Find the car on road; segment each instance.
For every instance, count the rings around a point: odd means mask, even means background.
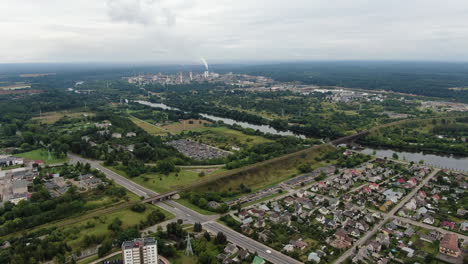
[[[271,254],[272,252],[270,250],[266,250],[266,253]]]

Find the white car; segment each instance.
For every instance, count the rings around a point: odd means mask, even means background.
[[[269,250],[267,250],[265,251],[269,254],[273,253]]]

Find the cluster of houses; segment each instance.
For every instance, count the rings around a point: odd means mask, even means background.
[[[331,90],[326,90],[332,94],[326,98],[334,102],[346,103],[350,103],[350,102],[362,100],[369,101],[377,101],[382,102],[387,97],[384,95],[380,94],[376,94],[364,92],[360,92],[342,89],[335,89]]]
[[[354,191],[347,193],[341,197],[343,201],[354,203],[361,206],[365,206],[385,212],[389,211],[403,197],[412,189],[418,185],[427,174],[431,171],[429,168],[417,165],[413,165],[404,172],[406,173],[399,173],[395,172],[391,169],[384,169],[380,168],[376,170],[376,174],[369,174],[372,176],[367,176],[367,180],[371,183],[366,184]]]
[[[196,160],[206,160],[218,158],[222,158],[226,157],[232,153],[221,149],[205,144],[194,141],[184,139],[180,139],[168,142],[166,144],[173,147],[178,151],[182,153],[186,156]]]
[[[336,249],[345,249],[351,247],[353,243],[373,226],[382,216],[378,213],[372,213],[365,209],[348,204],[343,204],[337,199],[330,199],[310,192],[306,190],[301,190],[293,196],[288,196],[279,200],[247,208],[239,212],[236,216],[241,223],[241,232],[247,235],[251,236],[255,233],[255,238],[264,243],[268,243],[276,240],[275,235],[271,230],[275,225],[284,225],[288,230],[288,236],[295,237],[283,245],[277,249],[287,253],[295,251],[304,256],[310,261],[320,262],[326,256]],[[321,232],[331,234],[320,242],[319,246],[309,244],[307,235],[300,233],[298,226],[313,226],[319,228]]]
[[[128,138],[136,137],[138,135],[134,132],[129,132],[125,133],[113,132],[108,128],[112,126],[112,124],[108,121],[102,121],[104,122],[94,124],[97,129],[98,127],[97,135],[102,136],[106,136],[110,135],[111,137],[115,139]],[[134,144],[130,144],[126,146],[125,146],[118,144],[114,143],[108,147],[108,151],[109,153],[115,150],[121,150],[133,152],[135,146]],[[88,135],[86,135],[81,137],[82,142],[83,141],[92,147],[95,147],[99,145],[92,136]]]
[[[8,170],[4,170],[0,171],[0,191],[1,201],[4,202],[10,201],[14,204],[18,204],[21,200],[27,200],[31,198],[32,192],[33,181],[39,174],[36,167],[21,167]],[[50,174],[45,180],[44,187],[48,190],[52,197],[57,197],[67,192],[72,184],[76,186],[81,190],[84,191],[96,188],[99,185],[103,183],[100,179],[90,174],[78,176],[77,180],[61,178],[59,174]]]
[[[460,232],[468,232],[468,222],[466,218],[468,210],[467,205],[462,202],[464,197],[466,197],[468,187],[467,176],[461,173],[440,173],[433,178],[420,189],[404,206],[398,213],[399,215],[416,221],[420,221],[426,224],[438,226],[450,230],[457,230]],[[452,210],[448,204],[457,204],[458,210]]]
[[[377,263],[381,264],[392,263],[416,263],[418,258],[423,261],[427,256],[431,254],[435,257],[434,252],[440,252],[437,257],[449,262],[456,262],[456,258],[460,257],[461,253],[458,236],[455,234],[447,233],[443,234],[435,230],[430,230],[419,228],[398,220],[394,220],[385,224],[382,228],[379,233],[360,247],[351,260],[355,263]]]
[[[344,193],[349,192],[366,183],[370,183],[370,186],[374,186],[378,183],[393,177],[395,173],[393,169],[389,168],[378,162],[368,162],[357,168],[341,170],[336,176],[328,178],[328,180],[321,181],[313,185],[311,189],[314,192],[328,195],[334,197],[338,197]],[[368,187],[363,188],[367,189]]]
[[[126,137],[135,137],[137,133],[133,132],[128,132],[125,134],[115,132],[111,132],[109,129],[112,125],[110,121],[104,120],[106,121],[104,121],[100,123],[95,123],[94,126],[100,130],[96,132],[102,136],[110,134],[112,138],[116,138],[119,139],[125,136]],[[84,140],[88,141],[89,139],[89,137],[84,137]],[[85,139],[87,138],[88,140]]]
[[[217,258],[218,262],[223,264],[238,263],[246,263],[248,259],[249,260],[251,260],[247,263],[258,264],[265,264],[266,262],[264,259],[258,256],[253,256],[253,253],[251,252],[247,249],[241,248],[236,245],[232,243],[228,243],[224,249],[222,253],[218,254],[216,258]],[[252,255],[253,257],[253,262],[252,259]]]
[[[51,174],[46,180],[44,184],[45,187],[53,197],[57,197],[66,193],[71,186],[74,185],[81,191],[85,191],[90,190],[97,188],[100,184],[104,184],[101,179],[91,174],[86,174],[78,176],[76,180],[74,179],[66,179],[60,176],[57,172],[56,174]]]

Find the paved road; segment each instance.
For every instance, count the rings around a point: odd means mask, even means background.
[[[291,264],[302,263],[294,259],[264,245],[214,221],[219,215],[202,215],[174,201],[169,200],[162,202],[156,203],[157,205],[190,223],[200,222],[208,231],[212,233],[223,232],[226,236],[228,240],[239,246],[254,252],[256,251],[258,255],[271,262],[277,264]],[[130,191],[140,196],[149,197],[157,195],[157,193],[133,182],[126,178],[100,165],[98,161],[88,160],[72,154],[69,154],[70,162],[73,163],[79,162],[84,163],[89,163],[91,167],[99,169],[118,184],[124,187]]]
[[[101,165],[100,166],[100,161],[96,161],[83,158],[73,154],[67,154],[70,159],[70,163],[74,164],[78,162],[85,163],[89,163],[93,169],[94,168],[98,169],[107,175],[106,176],[113,180],[118,184],[124,187],[128,190],[134,193],[139,196],[143,196],[146,198],[151,197],[157,195],[157,193],[151,190],[145,188],[137,184],[118,174],[108,169]]]
[[[425,228],[427,229],[436,230],[444,234],[448,233],[450,234],[454,234],[466,241],[468,241],[468,236],[445,229],[438,227],[437,227],[420,222],[416,221],[406,218],[398,216],[395,216],[394,218],[407,223]]]
[[[297,264],[302,263],[277,251],[270,248],[266,246],[231,229],[215,222],[208,222],[203,225],[205,229],[212,233],[222,232],[226,235],[227,239],[235,244],[240,245],[245,248],[252,252],[256,252],[261,257],[273,263],[278,264]],[[267,250],[270,252],[272,253],[268,253]]]
[[[433,168],[435,169],[408,194],[388,213],[384,214],[384,218],[376,225],[374,226],[372,230],[368,232],[356,242],[353,245],[350,249],[349,249],[334,262],[337,263],[341,263],[345,261],[349,257],[353,255],[357,248],[364,244],[365,242],[381,229],[381,228],[386,222],[395,217],[395,213],[415,195],[420,189],[424,185],[440,171],[440,169]]]

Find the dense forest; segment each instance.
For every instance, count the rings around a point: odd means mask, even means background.
[[[351,88],[358,88],[374,90],[385,90],[404,93],[411,93],[419,95],[441,97],[468,102],[468,90],[450,90],[447,88],[458,87],[468,87],[468,64],[464,63],[418,62],[388,62],[350,61],[348,62],[321,62],[299,63],[283,63],[264,65],[255,65],[243,67],[239,67],[233,72],[265,76],[270,77],[278,81],[287,82],[301,82],[307,84],[313,84],[323,86],[341,86]]]
[[[324,86],[340,86],[376,90],[384,90],[429,96],[440,97],[468,102],[468,90],[451,90],[447,88],[458,87],[468,87],[468,63],[432,62],[366,61],[341,61],[327,62],[321,61],[319,62],[311,62],[256,64],[226,64],[210,65],[212,71],[223,73],[231,72],[265,76],[284,82],[299,82]],[[205,68],[201,65],[148,65],[98,64],[26,64],[8,65],[0,64],[1,79],[8,82],[21,81],[40,83],[48,82],[49,87],[65,88],[72,87],[75,81],[102,80],[117,79],[124,76],[129,76],[140,74],[161,72],[170,74],[182,71],[202,72]],[[53,72],[58,74],[33,78],[20,78],[15,74],[32,72]],[[164,91],[167,87],[157,85],[151,88],[157,91]],[[202,87],[212,87],[217,85],[204,83]],[[175,87],[175,91],[181,88]]]

